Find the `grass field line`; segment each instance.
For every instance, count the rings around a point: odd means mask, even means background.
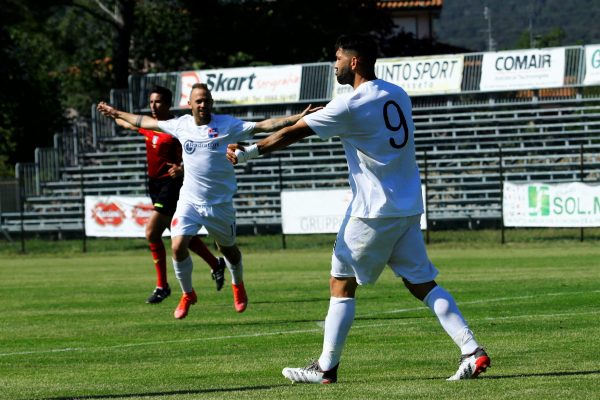
[[[264,332],[235,335],[208,337],[181,339],[174,340],[119,344],[111,346],[93,347],[74,347],[55,349],[40,350],[0,353],[0,357],[40,354],[71,352],[104,351],[109,350],[161,344],[195,342],[202,341],[219,340],[240,339],[252,337],[259,337],[296,334],[317,332],[322,331],[323,321],[317,321],[318,328],[284,331]],[[600,309],[581,312],[519,315],[487,317],[482,320],[504,320],[526,318],[544,318],[567,317],[581,315],[600,314]],[[600,289],[593,291],[567,292],[560,292],[513,297],[491,298],[466,302],[462,302],[459,304],[473,304],[515,300],[539,297],[542,296],[557,296],[596,293],[600,293]],[[357,329],[397,325],[406,325],[416,323],[422,323],[422,319],[418,321],[392,321],[384,323],[373,323],[357,324],[353,326],[353,329]],[[401,309],[368,314],[357,315],[357,319],[363,318],[378,314],[395,313],[413,311],[428,310],[428,307],[416,307],[418,308]]]
[[[465,305],[487,303],[527,299],[536,298],[544,296],[556,296],[575,295],[595,293],[600,293],[600,290],[594,290],[592,291],[562,292],[549,293],[530,295],[507,297],[491,298],[469,301],[460,301],[458,306]],[[429,308],[425,306],[419,306],[419,307],[390,310],[361,315],[363,317],[385,314],[391,314],[425,310]]]

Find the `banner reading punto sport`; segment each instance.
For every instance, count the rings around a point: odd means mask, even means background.
[[[239,104],[255,104],[274,103],[297,102],[300,97],[300,88],[302,72],[302,65],[288,65],[286,66],[276,66],[220,69],[214,70],[203,70],[182,72],[179,78],[180,92],[179,107],[187,107],[192,85],[196,83],[206,83],[215,101]]]
[[[537,49],[517,51],[503,51],[483,54],[480,91],[493,91],[559,87],[564,85],[565,57],[565,48],[555,48],[553,49]]]
[[[578,182],[557,184],[535,183],[517,184],[504,182],[503,197],[503,215],[504,225],[510,227],[600,227],[600,185],[591,185]]]
[[[136,196],[85,196],[85,230],[86,236],[95,237],[145,237],[145,228],[151,214],[154,209],[150,199],[146,197]],[[199,234],[207,234],[206,230],[202,228]],[[165,230],[164,236],[169,236],[169,230]]]
[[[352,193],[350,189],[326,189],[320,190],[309,189],[305,190],[283,190],[281,193],[281,208],[282,230],[283,234],[304,234],[327,233],[337,233],[345,215],[347,209],[352,198]],[[425,214],[423,214],[420,223],[423,230],[427,229]],[[425,193],[425,186],[422,184],[422,195],[424,201]]]
[[[464,63],[464,55],[450,55],[446,56],[437,56],[383,59],[377,60],[375,67],[376,77],[391,82],[400,86],[410,95],[421,95],[451,93],[460,93]],[[339,85],[336,80],[333,90],[333,97],[339,94],[352,91],[352,87],[348,85]]]

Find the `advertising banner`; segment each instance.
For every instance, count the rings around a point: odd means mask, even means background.
[[[284,234],[304,234],[327,233],[337,233],[345,215],[347,209],[352,198],[352,193],[350,189],[332,189],[314,190],[285,190],[281,192],[281,198],[282,230]],[[421,229],[426,229],[426,219],[424,213],[421,219]],[[422,185],[422,194],[424,199],[425,187]]]
[[[181,96],[178,103],[180,107],[187,107],[191,88],[196,83],[206,83],[211,92],[215,102],[225,102],[235,104],[255,104],[276,103],[297,102],[300,97],[300,89],[302,70],[302,65],[290,65],[288,66],[252,67],[244,68],[234,68],[211,70],[205,70],[182,72],[179,80]]]
[[[86,236],[95,237],[145,237],[145,227],[154,208],[153,207],[150,199],[146,197],[128,196],[85,196],[85,226]],[[207,234],[206,230],[202,228],[199,234]],[[165,230],[164,236],[170,236],[169,230]]]
[[[481,91],[513,90],[556,87],[564,86],[565,60],[565,48],[559,48],[555,49],[538,49],[484,53],[483,57],[480,87]]]
[[[578,182],[558,184],[535,183],[519,184],[504,182],[503,209],[503,215],[504,225],[508,227],[596,227],[600,226],[600,185],[591,185]]]
[[[586,61],[585,68],[585,75],[583,83],[585,85],[596,85],[600,84],[600,45],[589,45],[585,47],[585,57]]]
[[[464,55],[450,55],[446,56],[437,56],[383,59],[378,60],[375,65],[376,77],[391,82],[400,86],[410,95],[421,95],[451,93],[460,93],[464,63]],[[334,87],[333,97],[339,94],[352,91],[351,85],[339,85],[336,80]]]

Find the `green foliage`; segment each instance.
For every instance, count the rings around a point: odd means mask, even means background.
[[[455,0],[444,2],[441,18],[433,23],[438,40],[467,48],[473,51],[487,51],[487,22],[484,18],[483,11],[485,4],[491,9],[492,35],[498,50],[530,47],[529,32],[531,26],[533,33],[533,38],[537,43],[535,47],[588,44],[600,43],[600,30],[594,28],[600,18],[600,9],[596,0],[525,0],[486,1],[476,0]],[[562,34],[557,27],[563,30]]]

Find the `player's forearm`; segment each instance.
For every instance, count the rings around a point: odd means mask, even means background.
[[[136,128],[154,129],[158,129],[157,121],[153,118],[146,116],[129,113],[122,111],[116,110],[116,114],[114,118],[122,120]]]
[[[273,132],[294,125],[300,118],[299,114],[294,116],[282,117],[265,120],[257,124],[257,130],[264,132]]]

